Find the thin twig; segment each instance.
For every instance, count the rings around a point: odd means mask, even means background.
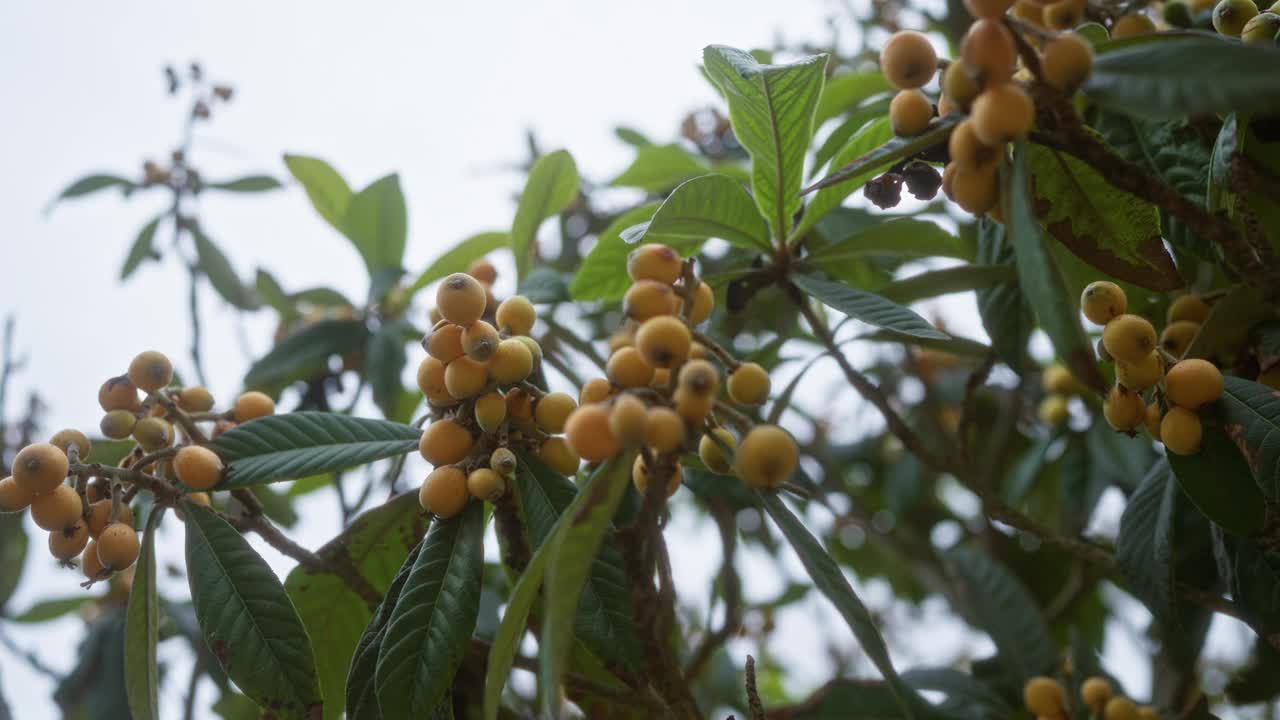
[[[740,629],[742,612],[741,581],[734,564],[736,552],[736,515],[732,509],[721,501],[712,506],[711,514],[719,530],[722,547],[722,564],[720,574],[721,591],[724,597],[724,618],[720,628],[705,635],[691,654],[691,660],[686,664],[684,675],[687,681],[695,680],[713,655]],[[708,628],[710,625],[710,616],[708,616]]]
[[[759,695],[756,682],[755,663],[753,656],[747,654],[745,670],[745,687],[751,720],[766,720],[763,704]]]

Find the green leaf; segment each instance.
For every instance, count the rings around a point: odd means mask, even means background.
[[[124,281],[137,269],[144,260],[156,257],[153,247],[154,239],[160,223],[166,217],[161,214],[143,226],[130,249],[120,272],[120,280]]]
[[[23,526],[23,514],[15,513],[11,514],[0,514],[0,611],[4,610],[6,604],[11,597],[22,577],[29,540]]]
[[[313,412],[295,412],[259,418],[239,425],[208,444],[227,465],[219,489],[231,489],[280,480],[301,478],[321,473],[339,470],[410,452],[416,448],[422,432],[418,428],[384,420],[368,419],[335,413]]]
[[[761,65],[749,53],[729,47],[712,45],[704,49],[703,58],[706,71],[728,101],[730,118],[736,137],[752,157],[752,190],[757,205],[778,239],[789,237],[792,217],[801,205],[799,194],[806,152],[812,135],[814,115],[823,87],[827,59],[825,55],[810,56],[786,65]]]
[[[997,659],[1010,677],[1016,680],[1019,687],[1027,679],[1049,671],[1056,659],[1056,651],[1044,618],[1030,593],[1018,578],[1007,568],[983,552],[967,547],[955,547],[944,555],[964,585],[977,625],[989,634],[997,649]]]
[[[877,70],[862,72],[848,72],[834,75],[827,79],[815,111],[813,128],[819,127],[828,120],[856,107],[865,100],[874,95],[894,90],[886,81],[883,73]]]
[[[882,682],[842,678],[836,678],[821,686],[802,702],[793,706],[781,706],[777,708],[781,716],[792,720],[897,720],[909,716],[904,714],[891,688]]]
[[[641,132],[633,128],[622,126],[614,127],[614,133],[617,138],[623,142],[634,147],[641,148],[653,145],[655,144]]]
[[[355,651],[375,613],[367,599],[353,589],[336,573],[311,571],[299,565],[289,573],[284,585],[313,641],[318,679],[325,702],[325,718],[336,719],[342,717],[349,668]],[[424,533],[426,525],[416,493],[405,493],[359,516],[340,534],[320,548],[316,554],[330,567],[345,566],[357,573],[379,597],[386,593],[401,566]]]
[[[193,232],[199,267],[208,278],[212,286],[224,300],[239,309],[251,311],[260,308],[260,303],[253,293],[241,280],[225,255],[209,237],[197,227]]]
[[[152,512],[148,519],[138,558],[126,612],[124,663],[125,681],[129,708],[135,720],[159,720],[158,690],[160,684],[156,650],[159,639],[159,611],[156,580],[155,531],[162,512]]]
[[[273,190],[282,187],[281,183],[272,176],[264,175],[250,175],[228,181],[205,183],[202,187],[235,192],[259,192]]]
[[[977,302],[980,317],[999,359],[1016,372],[1021,373],[1024,368],[1030,336],[1034,328],[1034,319],[1030,308],[1016,279],[977,292]],[[990,265],[998,264],[1016,269],[1016,258],[1013,246],[1007,237],[1004,225],[985,217],[979,220],[977,232],[978,262]]]
[[[283,289],[273,275],[266,270],[258,268],[255,279],[255,289],[261,300],[274,309],[283,317],[293,317],[297,312],[295,303]]]
[[[910,309],[872,293],[849,287],[840,283],[820,279],[809,275],[795,274],[790,279],[796,286],[833,309],[872,326],[888,329],[913,337],[942,340],[950,339],[949,335],[937,329]]]
[[[1125,46],[1099,53],[1083,89],[1092,102],[1129,114],[1153,116],[1189,116],[1236,112],[1263,112],[1280,107],[1280,86],[1275,80],[1280,74],[1280,56],[1272,48],[1244,45],[1226,38],[1198,35],[1164,39]]]
[[[1037,211],[1047,232],[1088,263],[1112,276],[1152,290],[1167,291],[1183,287],[1183,282],[1162,240],[1159,213],[1154,205],[1115,187],[1100,173],[1082,160],[1041,145],[1032,144],[1027,147],[1027,159],[1032,176]]]
[[[749,195],[740,183],[724,175],[710,174],[687,181],[674,190],[643,228],[621,233],[625,243],[635,243],[641,241],[687,246],[694,244],[698,246],[709,237],[717,237],[744,249],[769,252],[768,226],[757,210]]]
[[[1233,357],[1247,345],[1251,330],[1260,322],[1273,316],[1275,309],[1261,300],[1257,291],[1244,284],[1239,284],[1228,289],[1225,295],[1216,300],[1211,307],[1209,315],[1184,353],[1182,358],[1202,358]]]
[[[1247,537],[1261,530],[1265,523],[1266,502],[1241,451],[1232,441],[1217,414],[1228,415],[1227,401],[1220,401],[1212,412],[1201,412],[1202,430],[1202,445],[1200,451],[1192,455],[1177,455],[1169,452],[1166,456],[1181,489],[1201,513],[1230,533],[1243,537]]]
[[[320,321],[304,327],[275,345],[269,353],[255,362],[249,369],[244,380],[245,387],[274,394],[292,383],[326,372],[330,358],[365,348],[369,334],[363,322],[356,320],[335,320]]]
[[[314,658],[308,635],[281,583],[266,562],[252,548],[244,537],[211,509],[188,502],[181,503],[186,523],[186,554],[188,578],[198,621],[209,647],[227,674],[249,698],[283,718],[309,718],[320,712],[323,705],[316,677]]]
[[[139,187],[135,182],[122,177],[109,174],[91,174],[75,181],[66,187],[50,204],[49,209],[60,200],[81,197],[106,189],[118,186],[126,195]]]
[[[518,287],[518,293],[533,303],[546,304],[563,302],[570,299],[567,275],[549,266],[541,266],[533,269],[521,282]]]
[[[530,170],[525,186],[519,199],[510,234],[510,243],[517,267],[518,279],[522,279],[531,269],[536,251],[535,242],[538,229],[544,220],[565,210],[576,198],[579,192],[580,178],[573,158],[566,150],[560,150],[539,157]]]
[[[1268,386],[1235,377],[1225,377],[1224,391],[1219,403],[1226,432],[1240,449],[1248,463],[1254,477],[1265,495],[1272,500],[1280,499],[1280,392]]]
[[[539,648],[539,684],[543,713],[551,717],[561,717],[560,702],[561,684],[568,665],[577,618],[578,605],[598,553],[622,498],[630,484],[631,467],[634,452],[612,458],[605,463],[582,493],[587,499],[574,514],[564,513],[571,521],[549,539],[552,553],[546,569],[546,586],[555,590],[546,594]]]
[[[384,323],[370,338],[365,355],[365,373],[372,390],[375,402],[385,415],[389,417],[394,411],[404,386],[401,377],[407,361],[404,336],[411,326],[401,320]]]
[[[83,594],[73,596],[40,601],[34,604],[26,610],[12,617],[5,618],[12,622],[24,624],[33,624],[46,622],[57,619],[71,613],[78,612],[91,598]]]
[[[989,719],[1012,719],[1020,716],[996,690],[972,675],[949,668],[916,668],[903,673],[902,678],[907,684],[918,690],[930,690],[943,693],[948,697],[937,707],[946,716],[952,717],[956,716]],[[945,712],[952,709],[954,713]]]
[[[873,662],[893,693],[894,699],[904,718],[912,718],[923,701],[898,675],[892,663],[887,646],[868,610],[854,591],[838,565],[805,526],[791,511],[777,493],[758,493],[766,511],[791,545],[817,588],[834,605],[850,628],[862,649]]]
[[[885,220],[874,217],[869,225],[855,227],[852,232],[837,234],[827,243],[813,250],[805,261],[828,272],[857,258],[870,254],[885,254],[911,258],[922,257],[947,257],[973,262],[975,258],[975,250],[972,245],[930,221],[908,218]],[[830,225],[824,223],[824,229],[837,230],[834,223]]]
[[[913,336],[887,329],[883,329],[870,333],[860,335],[853,339],[872,342],[898,343],[930,349],[965,357],[982,358],[991,352],[991,348],[979,342],[962,337],[950,336],[944,339],[928,338]]]
[[[283,159],[293,177],[301,183],[316,211],[333,227],[340,232],[346,234],[345,221],[353,193],[346,180],[332,167],[326,161],[316,158],[298,155],[286,154]]]
[[[632,164],[609,184],[618,187],[636,187],[652,193],[664,192],[691,178],[706,174],[709,170],[708,166],[678,144],[652,145],[640,147]]]
[[[444,698],[467,651],[478,615],[484,559],[483,538],[483,503],[471,502],[460,515],[433,523],[387,623],[385,637],[379,653],[375,680],[378,704],[385,720],[414,720],[427,716]]]
[[[398,174],[391,174],[377,180],[350,198],[343,223],[346,234],[355,245],[364,260],[371,275],[381,270],[397,270],[401,268],[407,235],[407,212]]]
[[[1066,289],[1065,281],[1048,247],[1034,212],[1034,201],[1031,195],[1027,142],[1018,142],[1015,147],[1011,173],[1002,171],[1004,212],[1007,219],[1006,230],[1015,250],[1020,288],[1054,346],[1057,355],[1079,380],[1100,392],[1105,391],[1106,384],[1098,370],[1093,348],[1081,324],[1077,297]]]
[[[622,231],[650,220],[660,205],[659,203],[650,203],[629,210],[615,218],[599,236],[596,243],[580,264],[569,287],[571,298],[581,301],[590,300],[614,301],[621,299],[632,282],[626,270],[626,262],[632,247],[622,239]],[[704,238],[699,238],[694,241],[671,246],[684,254],[694,252],[701,247]]]
[[[1147,474],[1137,491],[1131,495],[1121,518],[1116,544],[1116,561],[1127,590],[1146,605],[1156,619],[1164,621],[1172,617],[1176,592],[1173,551],[1176,540],[1175,505],[1180,494],[1168,462],[1158,461]]]
[[[419,555],[423,544],[419,542],[410,551],[387,589],[381,602],[354,649],[346,682],[346,709],[348,720],[381,720],[381,713],[377,704],[375,679],[377,659],[386,635],[386,626]]]
[[[496,250],[506,247],[510,244],[510,236],[508,232],[492,231],[475,234],[462,241],[438,257],[423,271],[409,288],[408,292],[411,296],[428,285],[451,274],[466,271],[473,262]]]
[[[925,272],[892,282],[878,288],[876,292],[885,299],[902,304],[908,304],[922,300],[948,294],[986,289],[1018,279],[1016,270],[1012,265],[991,265],[967,265]]]

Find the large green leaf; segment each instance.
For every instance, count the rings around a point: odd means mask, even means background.
[[[0,514],[0,613],[3,609],[17,587],[22,577],[29,540],[23,526],[23,514],[15,513],[11,514]]]
[[[1253,478],[1249,465],[1224,428],[1221,420],[1212,412],[1201,412],[1202,428],[1202,445],[1200,451],[1191,455],[1167,454],[1167,458],[1181,489],[1201,513],[1230,533],[1244,537],[1249,536],[1261,530],[1265,523],[1266,505],[1265,499]],[[1219,411],[1226,415],[1224,400],[1218,404]]]
[[[875,290],[877,294],[891,301],[901,304],[907,304],[943,295],[991,288],[1017,279],[1016,269],[1010,265],[995,264],[991,265],[967,265],[924,272],[886,284]]]
[[[412,331],[412,326],[403,321],[386,322],[370,337],[365,354],[365,374],[373,393],[374,400],[385,416],[390,417],[393,413],[404,387],[401,377],[406,363],[405,336]]]
[[[122,177],[110,174],[91,174],[75,181],[62,190],[56,198],[50,203],[50,207],[59,200],[81,197],[109,188],[118,187],[126,195],[139,187],[135,182]]]
[[[545,572],[546,587],[554,589],[545,595],[543,620],[539,646],[539,689],[544,714],[554,718],[561,717],[561,684],[570,660],[580,600],[598,553],[630,481],[633,453],[613,457],[605,463],[582,493],[586,497],[582,506],[571,515],[565,513],[570,522],[548,539],[552,553]]]
[[[1056,651],[1044,618],[1030,593],[1015,575],[996,560],[983,552],[967,547],[956,547],[944,555],[964,585],[975,622],[990,636],[997,649],[997,659],[1010,677],[1018,680],[1018,685],[1033,676],[1047,672],[1055,663]]]
[[[813,250],[807,258],[807,262],[827,272],[836,272],[841,265],[870,254],[883,254],[909,258],[924,257],[946,257],[969,261],[975,261],[975,249],[972,244],[932,222],[913,218],[885,219],[872,218],[869,224],[863,225],[849,223],[849,232],[836,234],[826,243]],[[840,223],[835,222],[836,215],[831,215],[822,226],[823,231],[838,232]]]
[[[638,148],[635,160],[610,184],[619,187],[633,187],[656,193],[668,190],[687,180],[708,173],[709,169],[707,165],[677,143],[667,145],[651,145]]]
[[[831,159],[828,168],[840,168],[857,165],[857,172],[843,177],[840,181],[823,186],[809,199],[795,234],[802,235],[815,227],[820,220],[868,182],[898,159],[894,156],[878,159],[883,148],[889,147],[896,141],[887,115],[882,115],[862,126],[857,132]],[[863,163],[864,158],[873,157],[872,163]]]
[[[125,259],[120,272],[120,281],[126,280],[141,264],[144,260],[155,257],[154,244],[154,239],[161,222],[166,216],[160,215],[153,219],[141,228]]]
[[[769,251],[768,227],[746,191],[738,181],[721,174],[708,174],[685,182],[675,189],[661,205],[648,223],[622,232],[622,239],[629,244],[642,240],[683,246],[698,245],[709,237],[718,237],[736,246],[751,250]]]
[[[508,246],[511,242],[509,233],[501,231],[490,231],[476,234],[462,241],[441,255],[423,271],[409,288],[408,292],[412,295],[428,285],[451,274],[466,271],[472,263],[489,253]]]
[[[1242,283],[1232,287],[1212,304],[1209,314],[1182,357],[1189,358],[1215,359],[1221,357],[1233,357],[1247,345],[1252,331],[1259,322],[1274,316],[1274,307],[1263,301],[1257,291]]]
[[[1077,378],[1098,391],[1104,391],[1106,384],[1098,370],[1093,348],[1081,324],[1077,297],[1067,291],[1064,279],[1045,241],[1043,232],[1036,218],[1031,190],[1027,143],[1019,142],[1015,147],[1014,158],[1011,172],[1001,172],[1005,187],[1001,197],[1005,205],[1006,229],[1014,247],[1021,290],[1053,344],[1057,354]]]
[[[808,294],[834,309],[869,325],[892,330],[913,337],[943,340],[949,339],[949,335],[940,331],[910,309],[886,299],[876,294],[856,289],[843,284],[821,279],[809,275],[797,274],[790,277],[793,283]]]
[[[242,310],[255,310],[260,307],[260,303],[251,289],[244,284],[223,252],[201,229],[197,228],[193,232],[199,267],[209,279],[210,283],[220,296],[232,305]]]
[[[339,575],[329,572],[314,572],[300,566],[290,572],[284,585],[313,641],[318,679],[325,702],[325,718],[341,718],[345,703],[343,699],[353,655],[374,613],[367,600],[349,586]],[[386,593],[398,570],[424,533],[426,525],[416,493],[405,493],[359,516],[341,533],[317,551],[317,555],[331,566],[340,563],[353,569],[380,596]]]
[[[283,186],[275,177],[264,175],[250,175],[226,181],[210,182],[202,184],[204,188],[235,192],[259,192],[277,189]]]
[[[376,665],[386,633],[387,624],[423,546],[421,542],[411,549],[386,591],[381,602],[353,651],[346,682],[346,711],[348,720],[381,720],[381,713],[378,707],[376,695]]]
[[[650,203],[631,209],[615,218],[599,237],[596,243],[578,267],[569,288],[571,296],[576,300],[591,300],[614,301],[622,298],[632,282],[626,270],[626,262],[629,254],[634,248],[622,238],[623,231],[650,220],[659,207],[660,203]],[[694,252],[702,246],[705,236],[682,242],[668,243],[683,254]]]
[[[1030,144],[1027,150],[1027,159],[1032,176],[1037,210],[1044,228],[1083,260],[1113,276],[1153,290],[1168,291],[1182,287],[1183,282],[1162,240],[1159,213],[1154,205],[1115,187],[1100,173],[1082,160],[1042,145]]]
[[[960,717],[987,720],[1000,720],[1016,718],[1021,716],[996,689],[970,674],[949,668],[916,668],[903,673],[902,678],[907,684],[918,690],[929,690],[945,694],[947,699],[937,706],[944,717]]]
[[[279,480],[294,479],[347,468],[410,452],[417,447],[422,432],[414,427],[384,420],[368,419],[335,413],[313,412],[296,412],[260,418],[244,423],[221,435],[209,445],[227,465],[219,489],[237,488]]]
[[[792,217],[800,206],[799,193],[806,153],[812,133],[814,115],[825,79],[826,55],[811,56],[786,65],[761,65],[749,53],[729,47],[712,45],[703,50],[704,68],[729,103],[729,114],[736,137],[752,156],[752,188],[756,204],[779,240],[789,237]]]
[[[1174,571],[1173,548],[1176,541],[1175,506],[1180,491],[1167,462],[1159,461],[1151,468],[1136,492],[1131,495],[1121,518],[1116,544],[1116,559],[1118,568],[1125,581],[1126,589],[1143,602],[1158,620],[1168,619],[1173,611],[1176,586]]]
[[[398,174],[391,174],[378,179],[351,197],[343,223],[346,234],[354,244],[364,260],[371,275],[379,271],[400,269],[407,237],[407,210]]]
[[[818,127],[828,120],[841,114],[857,106],[865,100],[880,93],[890,92],[893,88],[889,85],[882,72],[872,70],[863,72],[851,72],[836,74],[827,79],[815,111],[814,128]]]
[[[776,708],[780,716],[791,720],[900,720],[908,716],[904,714],[891,687],[882,682],[842,678],[837,678],[821,686],[799,704],[792,706],[783,705]]]
[[[923,701],[898,675],[892,663],[887,646],[870,613],[850,585],[840,568],[820,543],[791,511],[777,493],[759,493],[764,508],[795,551],[818,590],[833,604],[850,628],[862,649],[872,661],[893,692],[894,700],[905,718],[914,718]]]
[[[1034,318],[1016,279],[977,292],[978,309],[984,328],[992,340],[992,346],[1001,360],[1016,372],[1022,373],[1026,356],[1026,350],[1034,324]],[[991,265],[999,264],[1016,269],[1016,259],[1013,247],[1007,237],[1004,225],[985,217],[978,221],[977,234],[978,262]]]
[[[94,597],[82,594],[61,598],[56,598],[39,601],[20,613],[6,619],[11,622],[23,624],[36,624],[51,621],[81,610],[86,602],[91,602]]]
[[[621,554],[612,538],[606,537],[590,566],[589,575],[583,584],[574,625],[574,634],[590,652],[598,658],[633,669],[639,665],[640,651],[633,620],[633,607]],[[538,549],[550,539],[559,520],[581,494],[574,483],[534,457],[521,453],[517,485],[519,489],[530,542]]]
[[[126,613],[125,642],[125,681],[129,707],[134,720],[159,720],[159,673],[156,651],[159,638],[159,604],[156,585],[155,532],[161,512],[152,512],[148,519],[136,565]]]
[[[1268,386],[1235,377],[1226,377],[1220,405],[1225,430],[1242,452],[1260,488],[1272,500],[1280,500],[1280,392]]]
[[[426,717],[444,698],[467,651],[478,615],[484,559],[483,536],[484,526],[482,502],[472,502],[460,515],[433,523],[387,623],[385,636],[379,653],[375,680],[378,704],[385,720],[415,720]]]
[[[245,387],[275,394],[291,383],[308,379],[327,370],[330,358],[365,348],[369,334],[362,320],[321,320],[308,325],[286,337],[249,368],[244,381]]]
[[[257,704],[283,718],[312,718],[323,709],[315,671],[315,661],[308,635],[279,579],[239,532],[207,507],[184,501],[182,508],[186,522],[186,557],[189,582],[197,618],[208,645],[226,674]]]
[[[1099,53],[1083,89],[1092,101],[1120,112],[1138,115],[1159,116],[1208,115],[1218,113],[1268,111],[1280,106],[1280,85],[1275,80],[1280,74],[1280,56],[1272,48],[1245,45],[1218,36],[1200,35],[1174,37],[1122,46]]]
[[[532,166],[519,200],[513,221],[510,236],[511,247],[516,261],[518,278],[522,280],[532,267],[537,232],[543,221],[567,208],[578,195],[580,180],[574,159],[566,150],[560,150],[539,157]]]
[[[284,161],[290,172],[302,185],[316,211],[334,228],[345,234],[345,224],[348,208],[353,197],[353,193],[346,180],[330,165],[322,159],[299,155],[285,154]]]

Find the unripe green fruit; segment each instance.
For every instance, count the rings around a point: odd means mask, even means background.
[[[1280,31],[1280,14],[1268,11],[1260,13],[1249,20],[1242,29],[1241,38],[1242,42],[1247,45],[1261,45],[1268,46],[1275,45],[1277,35]]]
[[[1221,34],[1232,37],[1239,37],[1250,20],[1258,15],[1258,9],[1252,0],[1222,0],[1214,7],[1212,23],[1215,29]]]
[[[1173,27],[1184,28],[1190,28],[1193,23],[1193,17],[1189,6],[1185,0],[1171,0],[1164,5],[1163,18],[1166,23]]]
[[[1068,399],[1058,394],[1052,394],[1043,398],[1038,408],[1038,418],[1049,427],[1057,427],[1066,422],[1069,417]]]

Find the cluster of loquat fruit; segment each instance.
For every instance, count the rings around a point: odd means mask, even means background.
[[[76,557],[89,585],[132,566],[141,550],[129,502],[139,489],[137,472],[149,483],[164,483],[185,494],[188,501],[210,505],[208,491],[220,481],[224,465],[214,452],[198,444],[204,436],[185,431],[200,422],[215,422],[214,436],[244,421],[274,413],[274,401],[263,393],[251,391],[240,395],[231,411],[213,414],[214,398],[206,388],[171,386],[174,376],[171,361],[159,351],[146,351],[133,358],[126,373],[109,379],[99,388],[98,401],[105,413],[99,427],[105,437],[118,440],[131,439],[135,444],[114,469],[90,461],[91,440],[78,429],[63,429],[44,442],[24,446],[14,457],[12,475],[0,481],[0,512],[18,512],[30,508],[33,521],[49,533],[48,548],[54,558],[71,567]]]
[[[1091,717],[1101,720],[1158,720],[1159,713],[1151,706],[1139,706],[1131,699],[1115,694],[1109,681],[1105,677],[1096,676],[1085,679],[1080,688],[1081,701],[1091,712]],[[1061,720],[1067,717],[1067,694],[1058,680],[1045,676],[1031,678],[1025,685],[1023,695],[1025,707],[1040,720]]]
[[[1171,452],[1181,455],[1195,454],[1200,450],[1203,430],[1197,411],[1219,399],[1224,389],[1223,376],[1216,366],[1205,359],[1181,359],[1208,313],[1209,307],[1202,299],[1193,295],[1183,296],[1170,305],[1167,316],[1168,324],[1158,343],[1154,327],[1145,317],[1127,313],[1127,297],[1122,288],[1110,281],[1097,281],[1086,287],[1082,294],[1081,305],[1085,316],[1093,323],[1104,326],[1098,353],[1104,361],[1114,361],[1116,384],[1108,393],[1103,405],[1104,416],[1115,430],[1131,434],[1142,425]],[[1150,389],[1152,397],[1150,404],[1145,402],[1142,394]]]
[[[1212,28],[1224,36],[1240,38],[1244,44],[1259,45],[1280,44],[1280,0],[1264,11],[1252,0],[1171,0],[1164,5],[1163,18],[1171,26],[1183,28]]]

